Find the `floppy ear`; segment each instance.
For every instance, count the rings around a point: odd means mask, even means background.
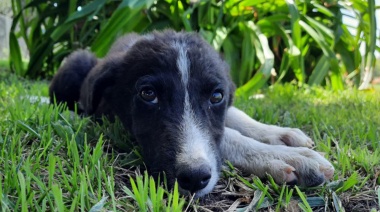
[[[80,105],[87,115],[107,113],[104,107],[100,108],[101,105],[106,107],[105,100],[106,102],[105,94],[115,86],[115,81],[120,64],[121,64],[125,54],[119,53],[105,59],[98,63],[98,64],[89,74],[85,80],[82,86],[81,90]],[[97,110],[101,109],[102,111]]]
[[[107,102],[110,98],[110,93],[107,91],[111,91],[115,85],[116,80],[120,74],[120,68],[123,63],[125,58],[128,51],[141,37],[135,33],[130,33],[130,34],[120,37],[112,46],[106,57],[99,62],[88,75],[83,84],[81,89],[80,100],[80,104],[85,113],[89,115],[95,114],[106,114],[110,113],[109,109],[109,103]]]
[[[81,86],[85,79],[87,75],[91,70],[97,64],[98,60],[93,54],[86,50],[77,50],[68,56],[66,60],[59,69],[52,80],[49,89],[50,102],[53,103],[55,99],[57,103],[66,102],[69,109],[74,111],[75,105],[79,100],[80,96],[80,92]]]

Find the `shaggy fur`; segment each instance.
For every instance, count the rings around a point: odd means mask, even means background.
[[[55,76],[50,87],[50,98],[59,102],[67,102],[70,109],[74,109],[75,102],[79,103],[79,111],[89,115],[101,116],[106,115],[111,118],[116,115],[142,148],[144,160],[150,174],[156,176],[164,171],[171,186],[177,178],[182,193],[195,193],[199,197],[209,193],[217,182],[222,159],[227,159],[237,166],[261,177],[271,174],[277,182],[313,186],[320,184],[332,177],[334,170],[333,166],[319,154],[307,148],[312,146],[314,142],[298,129],[283,128],[258,123],[232,105],[234,86],[229,77],[229,67],[213,49],[195,33],[179,33],[169,30],[161,32],[155,32],[145,35],[129,34],[116,41],[107,56],[99,60],[88,51],[80,50],[71,54]]]

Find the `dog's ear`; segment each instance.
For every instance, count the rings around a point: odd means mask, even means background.
[[[119,53],[120,54],[115,54],[99,62],[97,66],[93,69],[87,77],[82,86],[81,90],[80,105],[87,115],[91,115],[97,113],[98,108],[102,103],[102,101],[106,101],[106,95],[115,85],[115,78],[116,80],[118,71],[123,61],[125,54]],[[106,113],[106,111],[102,111],[101,113]]]
[[[82,108],[86,114],[91,115],[95,113],[101,113],[105,114],[109,111],[103,111],[110,108],[98,108],[101,106],[110,105],[102,103],[102,101],[106,101],[110,99],[110,95],[112,90],[115,86],[115,81],[119,76],[121,69],[126,69],[122,65],[130,48],[135,45],[135,43],[141,39],[139,35],[135,33],[131,33],[127,35],[120,37],[112,46],[106,57],[99,62],[99,63],[89,74],[82,86],[81,91],[80,103]]]
[[[84,50],[77,50],[68,56],[63,64],[55,75],[50,85],[49,90],[50,102],[54,103],[55,99],[57,103],[66,102],[69,109],[74,111],[75,105],[79,100],[80,96],[80,92],[81,86],[87,75],[96,64],[97,64],[98,60],[93,54],[88,51]]]

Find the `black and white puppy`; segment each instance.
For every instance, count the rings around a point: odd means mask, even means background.
[[[162,32],[155,32],[145,35],[129,34],[116,41],[107,56],[99,60],[88,51],[80,50],[72,53],[53,79],[50,88],[51,102],[55,98],[58,103],[65,102],[71,110],[78,101],[80,111],[88,115],[106,115],[111,118],[116,115],[142,148],[143,159],[149,171],[154,177],[164,171],[170,186],[177,180],[182,193],[194,193],[199,197],[209,193],[217,183],[222,160],[229,160],[236,166],[261,177],[270,174],[279,183],[287,183],[305,186],[317,186],[333,176],[334,168],[326,159],[316,152],[307,148],[313,145],[312,140],[299,130],[262,124],[252,119],[232,105],[234,86],[229,76],[229,68],[216,51],[196,34],[166,30]]]

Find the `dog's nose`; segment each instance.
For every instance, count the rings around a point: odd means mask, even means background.
[[[180,187],[193,193],[206,187],[210,180],[211,176],[211,168],[207,165],[201,165],[201,166],[194,168],[189,167],[178,170],[177,175],[177,180],[179,184]]]

